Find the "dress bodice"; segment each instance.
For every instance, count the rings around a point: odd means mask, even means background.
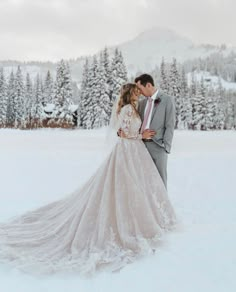
[[[142,135],[139,132],[141,126],[141,122],[142,123],[140,118],[131,104],[128,104],[123,107],[119,115],[120,128],[122,129],[126,136],[126,138],[133,139],[142,139]]]

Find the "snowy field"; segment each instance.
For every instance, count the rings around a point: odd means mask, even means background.
[[[236,132],[197,132],[175,131],[172,153],[169,157],[168,166],[168,174],[169,196],[183,226],[181,230],[168,234],[156,254],[134,263],[116,273],[102,273],[92,278],[81,278],[77,275],[44,277],[36,278],[18,271],[7,266],[0,265],[0,292],[42,292],[46,291],[55,292],[119,292],[123,291],[144,292],[236,292],[236,155]],[[54,130],[53,129],[28,131],[12,130],[0,130],[0,176],[1,180],[0,195],[0,221],[60,198],[78,188],[96,169],[104,158],[104,143],[105,131]]]

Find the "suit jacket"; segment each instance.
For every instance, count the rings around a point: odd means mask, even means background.
[[[175,124],[175,105],[174,98],[170,96],[159,90],[155,100],[150,123],[150,129],[156,130],[156,135],[152,139],[155,143],[164,148],[167,153],[170,153],[173,136]],[[143,122],[144,119],[144,114],[147,101],[147,97],[139,102],[138,109],[139,113]],[[160,97],[160,102],[155,104],[155,101]]]

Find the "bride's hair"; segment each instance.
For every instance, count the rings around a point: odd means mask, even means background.
[[[135,91],[139,89],[135,83],[128,83],[126,84],[125,84],[121,87],[119,101],[118,100],[117,114],[119,114],[121,110],[122,107],[128,104],[131,104],[134,108],[137,113],[136,106],[136,101],[132,98]]]

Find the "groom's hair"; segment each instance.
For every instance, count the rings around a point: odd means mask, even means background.
[[[135,82],[136,84],[139,80],[140,82],[144,87],[145,85],[146,87],[147,83],[151,83],[153,87],[154,85],[154,81],[152,76],[148,74],[143,74],[135,78]]]

